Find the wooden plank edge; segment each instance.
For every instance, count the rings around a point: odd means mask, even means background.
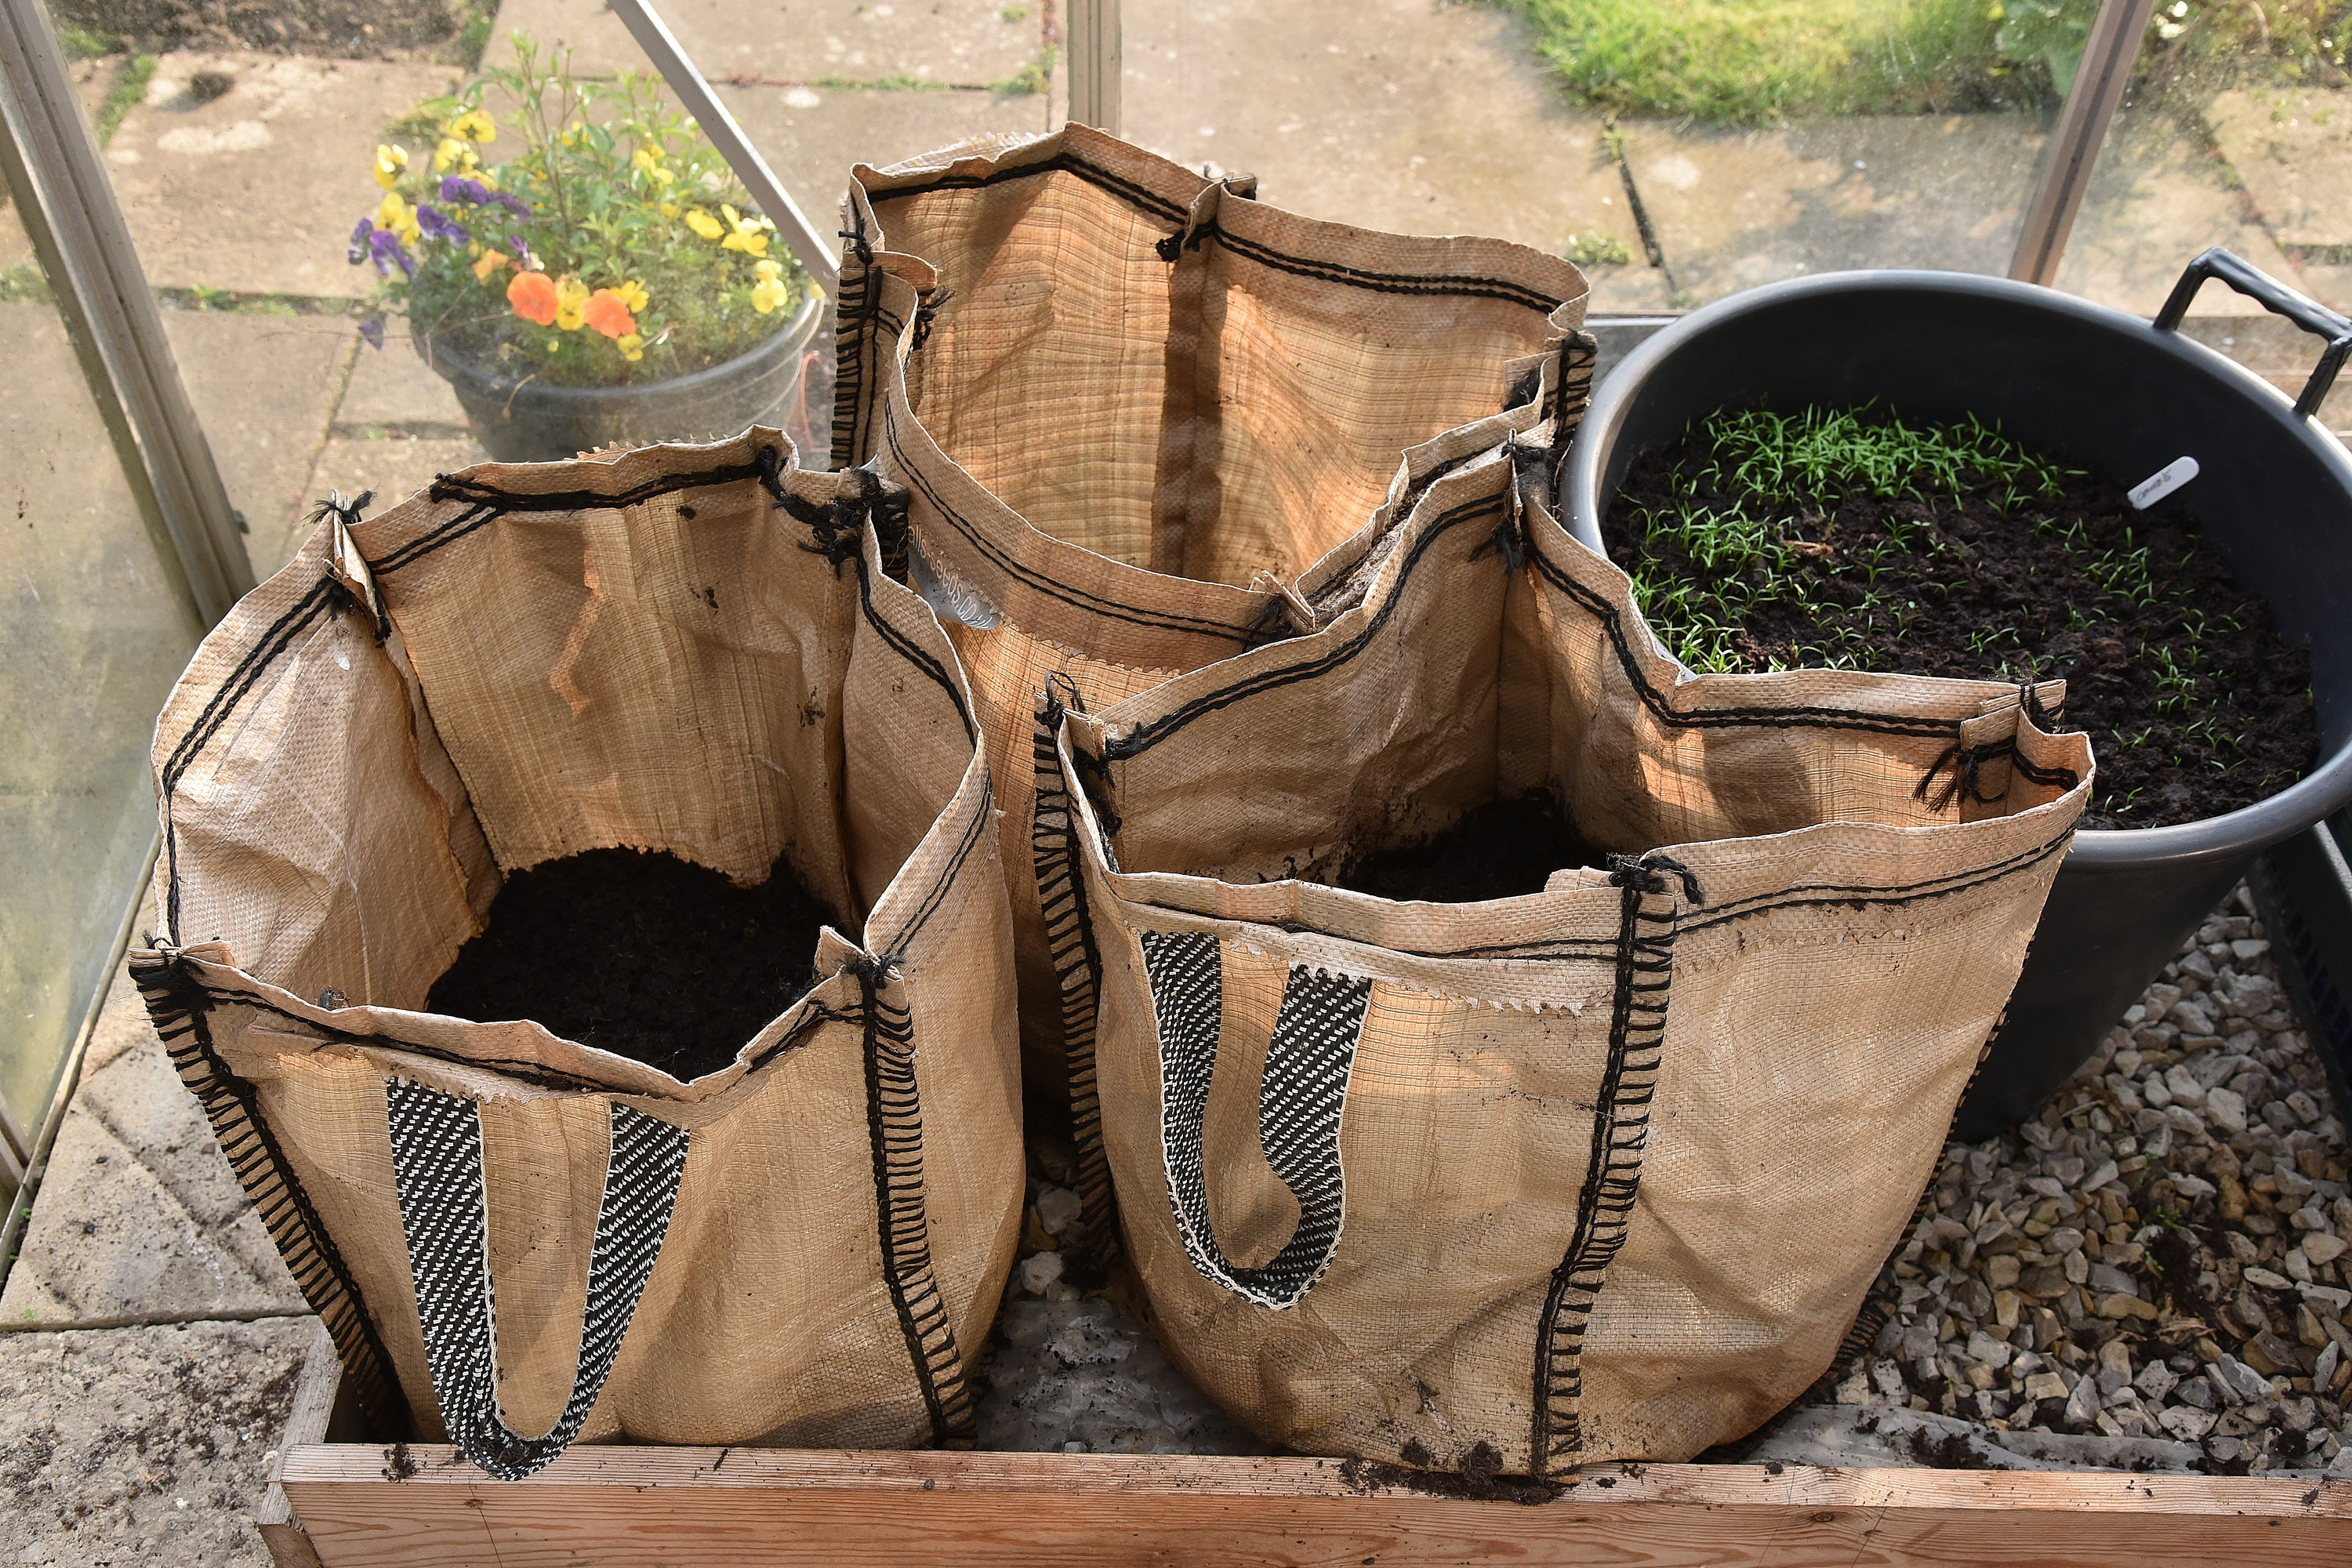
[[[1317,1458],[816,1450],[581,1446],[524,1482],[496,1482],[445,1445],[303,1444],[287,1447],[273,1476],[297,1500],[305,1488],[397,1487],[503,1491],[591,1488],[833,1493],[939,1493],[1307,1500],[1373,1499],[1465,1504],[1470,1500],[1391,1483],[1345,1461]],[[2044,1511],[2097,1514],[2266,1517],[2352,1523],[2352,1479],[2218,1477],[2169,1473],[1627,1464],[1591,1467],[1549,1508],[1570,1502],[1579,1512],[1638,1505],[1771,1509]],[[1516,1502],[1477,1502],[1480,1508],[1517,1509]]]
[[[341,1363],[331,1337],[322,1322],[314,1318],[302,1371],[292,1395],[289,1415],[262,1495],[255,1510],[254,1521],[276,1568],[323,1568],[307,1531],[295,1518],[281,1479],[288,1458],[299,1449],[325,1446],[341,1385]]]

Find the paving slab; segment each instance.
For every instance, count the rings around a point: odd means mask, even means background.
[[[2352,90],[2335,89],[2264,89],[2222,92],[2208,106],[2204,117],[2220,149],[2247,189],[2255,208],[2275,241],[2282,246],[2352,249]]]
[[[2199,130],[2161,109],[2126,109],[2119,112],[2102,149],[2060,268],[2056,287],[2137,314],[2152,317],[2164,302],[2187,263],[2208,247],[2221,244],[2275,277],[2294,283],[2301,272],[2265,228],[2247,192],[2238,187],[2229,165]],[[2263,307],[2221,285],[2208,283],[2193,307],[2203,315],[2261,315]]]
[[[904,91],[726,85],[717,92],[821,233],[833,231],[852,166],[858,162],[885,164],[982,133],[1043,134],[1047,126],[1047,94],[1004,96],[981,92]]]
[[[1995,274],[2006,272],[2045,137],[2034,117],[2016,113],[1934,116],[1854,116],[1759,132],[1712,131],[1664,121],[1622,121],[1628,165],[1675,281],[1693,302],[1705,303],[1747,288],[1813,273],[1864,268],[1914,267]]]
[[[0,1298],[0,1325],[9,1330],[307,1311],[303,1299],[228,1166],[199,1104],[183,1087],[128,975],[118,971],[110,986],[78,1089],[58,1132],[21,1246]],[[135,930],[152,925],[152,904]]]
[[[428,367],[417,353],[403,321],[388,321],[382,349],[362,346],[354,353],[349,381],[334,419],[340,434],[355,435],[374,432],[446,438],[456,437],[465,428],[465,414],[449,382]]]
[[[660,12],[690,58],[712,79],[740,75],[798,83],[833,76],[864,82],[900,75],[944,84],[985,86],[1012,78],[1043,48],[1046,0],[665,0]],[[499,9],[486,63],[503,63],[508,34],[522,30],[542,44],[568,43],[576,72],[599,75],[649,68],[645,55],[604,0],[505,0]]]
[[[332,1354],[331,1342],[315,1318],[240,1323],[203,1322],[166,1327],[0,1335],[0,1560],[13,1563],[73,1565],[171,1564],[175,1568],[269,1568],[270,1556],[252,1521],[299,1385]]]
[[[2322,349],[2322,341],[2279,316],[2191,316],[2183,322],[2183,332],[2261,376],[2290,398],[2299,397]],[[2322,403],[2322,422],[2340,434],[2352,426],[2352,378],[2339,378],[2339,383]],[[2305,268],[2305,285],[2308,289],[2311,268]]]
[[[1409,234],[1489,234],[1564,255],[1579,237],[1614,240],[1636,259],[1636,265],[1592,268],[1594,312],[1665,309],[1664,282],[1645,264],[1619,172],[1602,142],[1602,117],[1568,104],[1523,24],[1498,10],[1409,0],[1364,0],[1347,8],[1344,27],[1322,6],[1267,6],[1241,0],[1133,3],[1126,5],[1123,129],[1129,138],[1190,166],[1257,174],[1261,200],[1310,216]]]
[[[377,515],[430,485],[435,478],[490,460],[488,454],[470,437],[429,439],[403,437],[371,438],[338,435],[328,441],[315,468],[312,481],[313,495],[322,499],[331,489],[349,496],[373,490],[370,512]]]
[[[423,100],[449,90],[458,78],[452,67],[240,54],[170,53],[161,58],[145,100],[128,113],[104,156],[149,278],[156,285],[319,296],[362,296],[374,275],[344,260],[348,235],[381,195],[369,176],[373,150],[392,122]],[[209,103],[194,103],[185,83],[203,69],[232,77],[232,89]]]
[[[246,519],[247,552],[257,579],[274,572],[289,554],[287,540],[306,503],[311,468],[322,446],[358,341],[354,323],[346,317],[168,310],[163,317],[184,384],[197,411],[232,501]]]

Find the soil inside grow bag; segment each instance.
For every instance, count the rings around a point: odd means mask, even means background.
[[[1563,868],[1601,864],[1601,857],[1575,832],[1549,792],[1536,791],[1514,799],[1498,800],[1467,813],[1454,826],[1412,845],[1349,854],[1331,885],[1398,901],[1469,902],[1542,892],[1550,874]]]
[[[833,910],[807,893],[782,858],[761,885],[740,888],[720,872],[663,854],[609,847],[551,861],[508,877],[481,932],[467,942],[429,992],[428,1010],[478,1021],[533,1019],[559,1037],[637,1060],[687,1081],[725,1067],[743,1045],[813,986],[812,957],[820,926],[836,921]]]
[[[2263,602],[2238,586],[2179,501],[2135,511],[2123,488],[2019,447],[1983,425],[1909,426],[1866,410],[1784,416],[1759,408],[1699,419],[1676,444],[1636,459],[1612,505],[1604,534],[1612,560],[1632,576],[1645,615],[1667,648],[1700,673],[1825,667],[1975,679],[2064,679],[2064,723],[2090,731],[2098,762],[2097,789],[2081,826],[2126,829],[2191,822],[2245,807],[2296,782],[2317,758],[2308,654],[2272,632]]]

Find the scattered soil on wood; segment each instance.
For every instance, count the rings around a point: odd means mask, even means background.
[[[1612,560],[1647,587],[1645,605],[1667,647],[1696,667],[1757,670],[1824,666],[1976,679],[2064,678],[2064,722],[2090,731],[2098,762],[2097,788],[2083,827],[2147,827],[2195,821],[2242,808],[2289,786],[2316,762],[2309,655],[2272,632],[2263,603],[2237,584],[2179,502],[2133,510],[2123,488],[2000,442],[2033,476],[2050,475],[2055,493],[2014,494],[2014,484],[1967,469],[1956,493],[1920,483],[1915,495],[1885,495],[1857,485],[1838,495],[1761,494],[1734,484],[1735,464],[1717,460],[1718,415],[1632,464],[1603,531]],[[1742,533],[1691,530],[1677,520],[1738,513],[1756,521]],[[1714,666],[1685,650],[1704,640]]]
[[[1970,1446],[1963,1434],[1952,1431],[1933,1436],[1925,1426],[1912,1432],[1908,1444],[1912,1456],[1924,1467],[1947,1469],[1991,1469],[2004,1468],[1995,1466]]]
[[[1346,1459],[1339,1468],[1343,1482],[1360,1494],[1385,1489],[1403,1489],[1432,1497],[1538,1505],[1556,1500],[1568,1489],[1563,1484],[1501,1475],[1501,1456],[1490,1443],[1481,1440],[1469,1450],[1460,1472],[1415,1469],[1358,1458]],[[1412,1464],[1426,1464],[1431,1458],[1417,1441],[1408,1441],[1402,1454]]]
[[[1561,868],[1601,865],[1601,857],[1576,833],[1549,792],[1536,791],[1514,799],[1499,800],[1471,811],[1451,827],[1413,844],[1349,855],[1331,885],[1399,901],[1469,902],[1542,892],[1549,875]]]
[[[430,991],[428,1010],[479,1021],[532,1018],[559,1037],[637,1060],[686,1082],[730,1064],[740,1047],[812,987],[812,956],[820,926],[836,921],[834,912],[806,892],[781,858],[765,882],[748,888],[669,855],[612,847],[562,858],[509,875],[493,905],[485,930],[468,942]]]

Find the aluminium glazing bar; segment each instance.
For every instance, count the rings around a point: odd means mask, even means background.
[[[1069,99],[1068,120],[1115,134],[1119,133],[1121,110],[1122,36],[1119,0],[1068,0]]]
[[[2053,283],[2102,144],[2126,89],[2142,40],[2147,32],[2156,0],[2102,0],[2093,20],[2073,86],[2061,110],[2035,191],[2027,211],[2008,276],[2046,287]]]
[[[821,235],[780,181],[687,55],[649,0],[608,0],[610,8],[623,21],[685,109],[733,170],[762,213],[774,224],[812,279],[829,296],[838,292],[837,239]]]
[[[74,344],[147,523],[184,580],[189,606],[205,626],[215,623],[255,582],[235,512],[183,384],[153,297],[96,146],[79,109],[63,56],[40,0],[0,0],[0,166]]]

